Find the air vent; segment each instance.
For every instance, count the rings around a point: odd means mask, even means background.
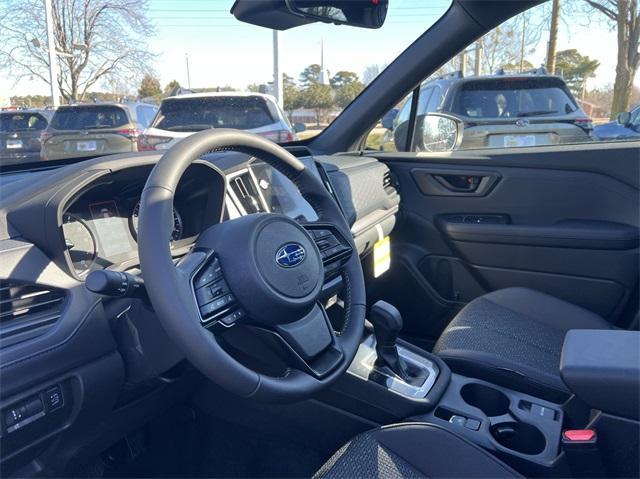
[[[243,173],[230,180],[230,186],[241,206],[247,214],[263,212],[259,199],[259,195],[254,181],[250,173]]]
[[[1,280],[0,285],[0,345],[4,346],[8,343],[12,344],[20,340],[32,337],[37,333],[43,332],[43,328],[54,324],[59,319],[65,298],[65,294],[62,290],[29,283]]]

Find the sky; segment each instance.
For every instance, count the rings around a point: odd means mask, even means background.
[[[265,83],[272,80],[272,31],[239,22],[229,12],[234,0],[151,0],[149,14],[157,31],[148,41],[148,48],[157,55],[154,67],[163,86],[174,79],[187,86],[186,54],[188,55],[191,87],[198,88],[229,85],[241,89],[252,83]],[[320,63],[322,43],[325,68],[332,74],[340,70],[349,70],[361,75],[368,65],[389,63],[444,13],[450,4],[449,0],[391,0],[386,24],[379,31],[322,24],[312,24],[280,33],[280,51],[282,71],[296,78],[305,67],[313,63]],[[596,78],[589,81],[589,88],[612,84],[615,76],[615,33],[603,22],[589,22],[585,15],[573,15],[561,22],[558,49],[573,48],[601,62]],[[39,81],[26,78],[17,83],[4,72],[0,72],[0,95],[48,94],[48,85]],[[547,36],[543,35],[533,54],[528,57],[536,66],[544,62]],[[636,84],[640,86],[640,75],[636,75]]]

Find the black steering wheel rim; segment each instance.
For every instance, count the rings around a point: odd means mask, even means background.
[[[353,244],[349,228],[338,206],[319,179],[300,161],[280,146],[257,135],[236,130],[219,129],[200,132],[186,138],[165,153],[153,169],[142,192],[138,238],[139,257],[148,295],[163,327],[188,359],[207,377],[233,393],[263,401],[298,400],[311,395],[326,387],[343,374],[355,356],[363,331],[365,311],[365,288],[361,265]],[[262,160],[288,177],[317,212],[320,223],[329,224],[350,245],[352,253],[342,264],[341,273],[344,283],[345,320],[342,330],[335,335],[335,341],[342,354],[341,358],[327,374],[320,377],[290,367],[282,377],[267,376],[250,369],[228,354],[220,345],[213,334],[201,326],[197,319],[199,311],[191,285],[192,275],[207,255],[200,253],[198,246],[207,242],[207,237],[216,237],[215,226],[201,234],[195,249],[178,268],[173,262],[169,240],[172,229],[173,197],[181,177],[189,165],[206,153],[218,150],[232,150],[246,153]],[[261,220],[250,217],[245,223]],[[291,220],[281,218],[282,225]]]

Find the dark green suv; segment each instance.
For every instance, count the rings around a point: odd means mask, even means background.
[[[546,74],[545,69],[537,69],[530,72],[510,74],[502,72],[496,75],[464,77],[461,72],[455,72],[426,82],[421,86],[417,110],[418,116],[436,112],[450,114],[460,119],[465,126],[460,149],[470,149],[500,147],[517,147],[577,143],[591,140],[592,121],[579,105],[561,77]],[[407,122],[411,102],[407,101],[396,118],[393,134],[396,150],[403,151],[406,146]],[[429,151],[429,147],[419,141],[422,136],[416,127],[417,150]]]

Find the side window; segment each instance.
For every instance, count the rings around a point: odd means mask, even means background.
[[[420,91],[417,110],[416,114],[419,116],[428,113],[428,106],[432,95],[434,91],[434,87],[428,87],[430,88],[425,88]]]
[[[508,148],[634,140],[640,140],[640,79],[636,68],[621,59],[629,52],[636,52],[640,46],[637,37],[632,34],[627,20],[616,22],[609,13],[623,19],[634,18],[633,2],[611,2],[611,9],[598,8],[599,2],[586,2],[582,0],[564,0],[559,11],[552,11],[552,2],[545,2],[505,22],[485,35],[425,80],[421,92],[416,115],[404,123],[414,122],[414,143],[416,151],[439,151],[439,147],[467,149]],[[455,142],[456,129],[450,121],[431,117],[425,120],[424,114],[436,112],[456,117],[462,125],[462,141]],[[401,144],[406,131],[398,126],[388,134],[395,144]]]
[[[441,94],[442,89],[440,86],[436,86],[433,90],[427,106],[427,113],[437,112],[440,105],[442,99]]]
[[[382,117],[379,122],[369,133],[365,142],[365,148],[382,151],[405,151],[406,147],[406,127],[410,118],[412,99],[412,94],[409,94],[406,98]],[[404,135],[396,133],[399,127],[405,131]]]

